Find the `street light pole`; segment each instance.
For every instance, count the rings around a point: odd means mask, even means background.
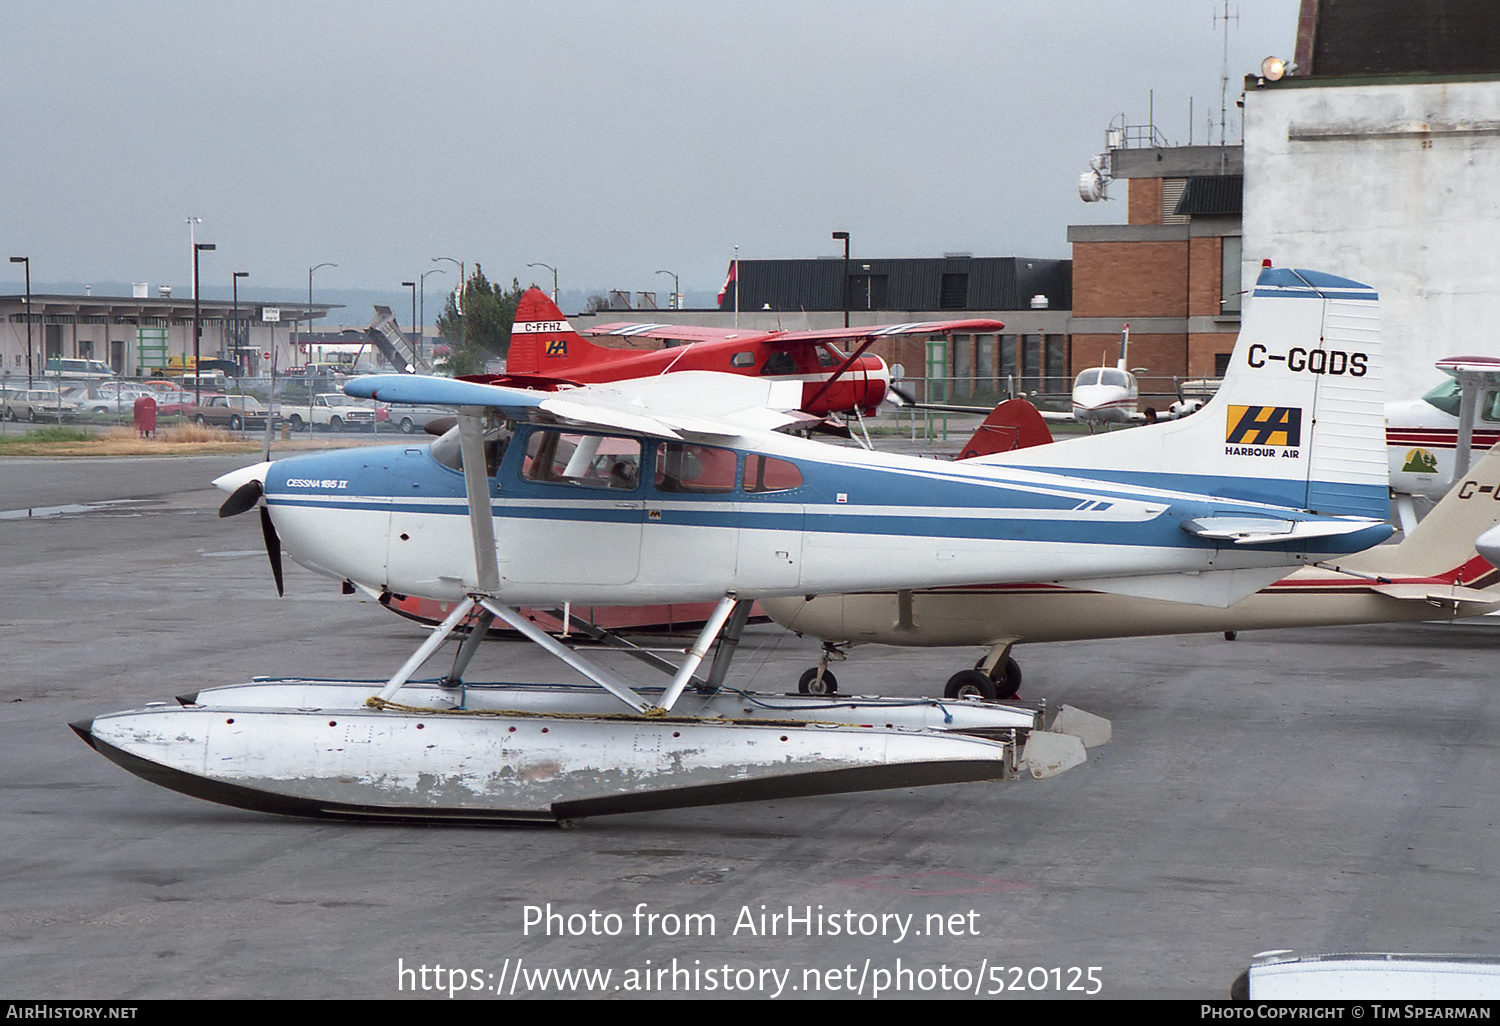
[[[672,301],[669,305],[669,309],[680,309],[679,279],[677,274],[673,272],[665,270],[659,270],[654,273],[661,274],[666,274],[672,277],[674,281]]]
[[[850,233],[846,231],[834,231],[831,236],[835,240],[842,240],[844,245],[844,258],[842,292],[842,302],[844,318],[844,328],[848,328],[850,323],[849,302],[849,276],[850,244]]]
[[[415,330],[417,314],[417,289],[418,283],[415,281],[402,281],[402,287],[409,287],[412,291],[412,312],[411,325]],[[397,368],[398,372],[402,368]]]
[[[466,270],[463,262],[447,257],[433,257],[431,262],[450,262],[459,268],[460,276],[455,292],[455,308],[458,315],[458,323],[460,336],[458,342],[458,347],[462,350],[464,346],[465,322],[462,307],[463,290],[466,286]]]
[[[196,239],[195,234],[196,228],[196,224],[202,223],[202,218],[190,216],[185,219],[190,229],[190,248],[194,251],[195,262],[196,260]],[[194,292],[194,299],[197,299],[197,290],[195,285]]]
[[[201,387],[202,377],[198,370],[200,359],[201,325],[201,314],[199,292],[199,252],[204,251],[212,251],[216,249],[215,244],[194,242],[193,246],[194,316],[194,335],[193,342],[195,389],[195,405],[201,405]]]
[[[25,305],[27,332],[27,351],[26,356],[28,389],[32,389],[32,351],[31,306],[31,293],[29,273],[29,257],[23,256],[12,256],[9,261],[13,263],[21,263],[25,265]]]
[[[309,354],[314,321],[313,308],[313,275],[316,270],[325,267],[337,267],[337,263],[324,262],[310,267],[308,274],[308,318],[309,324],[308,335]]]
[[[425,278],[429,275],[435,273],[446,273],[444,269],[432,269],[420,275],[420,290],[419,314],[416,355],[421,356],[423,339],[425,332]]]
[[[556,305],[558,297],[558,291],[557,272],[556,268],[544,263],[539,262],[535,263],[528,263],[527,266],[532,267],[541,266],[551,271],[554,279],[554,286],[552,292],[552,301]]]
[[[248,372],[249,369],[241,359],[240,324],[238,312],[237,293],[238,280],[248,276],[248,272],[238,271],[232,273],[233,307],[232,329],[231,333],[233,354],[236,364],[243,371]]]

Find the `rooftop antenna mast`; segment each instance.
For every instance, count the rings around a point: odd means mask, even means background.
[[[1228,0],[1224,0],[1222,13],[1215,11],[1214,22],[1216,26],[1223,21],[1223,50],[1221,70],[1221,114],[1219,126],[1220,130],[1220,146],[1224,147],[1226,143],[1227,109],[1227,91],[1229,79],[1228,47],[1229,31],[1229,23],[1232,19],[1236,24],[1239,20],[1239,11],[1236,6],[1234,14],[1230,14]]]

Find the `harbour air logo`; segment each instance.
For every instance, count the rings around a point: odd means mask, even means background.
[[[545,347],[544,354],[547,357],[563,357],[567,356],[567,339],[555,339],[547,342]]]
[[[1287,456],[1295,458],[1300,444],[1302,409],[1294,407],[1232,405],[1228,408],[1226,428],[1226,455]]]

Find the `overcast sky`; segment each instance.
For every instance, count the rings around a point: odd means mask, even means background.
[[[3,234],[8,253],[31,256],[33,283],[146,281],[187,291],[192,279],[187,216],[202,217],[196,237],[219,247],[202,258],[205,290],[246,269],[256,284],[305,291],[308,266],[327,260],[319,286],[386,289],[433,267],[434,255],[481,263],[492,279],[552,282],[528,261],[556,265],[563,291],[656,290],[665,297],[675,270],[685,290],[717,290],[737,244],[742,258],[810,257],[841,252],[830,231],[851,231],[855,256],[1014,255],[1068,257],[1067,224],[1124,221],[1124,200],[1085,206],[1076,185],[1114,117],[1144,125],[1154,89],[1155,122],[1172,143],[1194,142],[1203,143],[1219,113],[1223,0],[1048,0],[904,0],[634,0],[628,3],[581,0],[213,0],[54,0],[0,4]],[[1254,0],[1228,25],[1230,141],[1238,141],[1237,97],[1243,77],[1270,53],[1291,56],[1298,0]],[[451,272],[427,279],[429,293],[453,285]],[[19,282],[18,267],[2,264],[0,283]]]

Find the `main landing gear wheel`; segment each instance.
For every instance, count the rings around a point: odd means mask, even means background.
[[[1015,698],[1020,688],[1022,674],[1019,665],[1012,657],[1006,656],[1004,660],[997,664],[995,671],[990,675],[982,671],[983,660],[974,669],[962,671],[950,678],[945,687],[944,697],[949,699],[970,697],[991,700],[997,699],[1006,700]]]
[[[953,675],[948,681],[944,690],[944,698],[951,699],[975,698],[977,699],[992,700],[997,697],[995,686],[988,676],[979,670],[964,670]]]
[[[835,675],[824,669],[820,676],[818,667],[812,667],[805,671],[800,678],[798,687],[799,693],[815,695],[832,695],[837,693],[837,681]]]

